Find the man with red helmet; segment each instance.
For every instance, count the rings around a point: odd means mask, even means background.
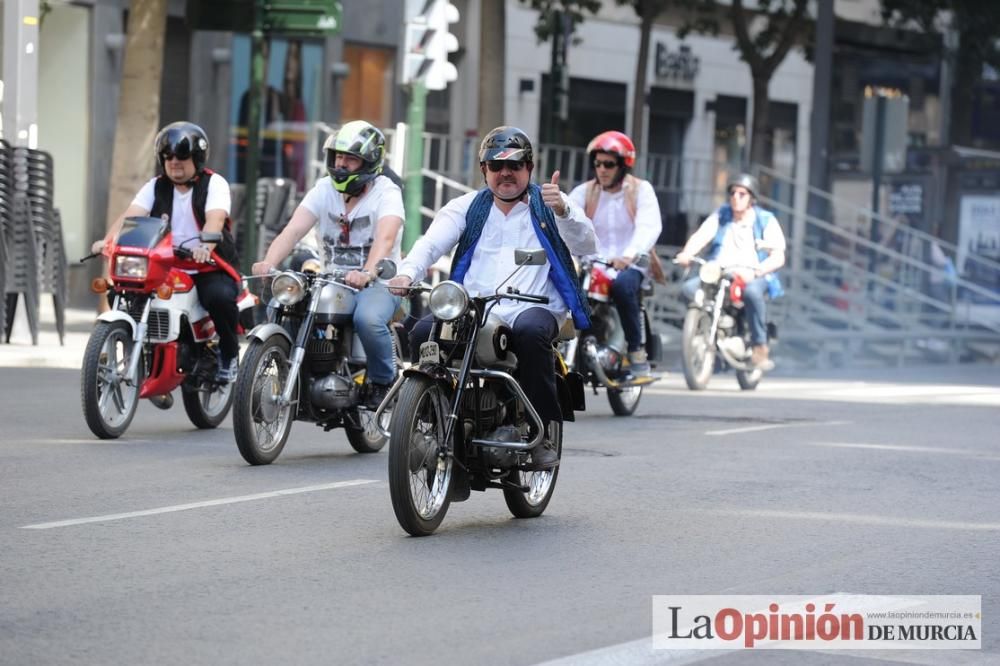
[[[635,376],[648,376],[651,368],[643,345],[640,291],[643,280],[650,276],[662,282],[662,271],[653,249],[661,231],[662,223],[658,201],[650,183],[631,174],[636,154],[634,144],[628,136],[619,131],[606,131],[596,136],[588,145],[587,152],[596,177],[577,186],[569,195],[571,201],[579,205],[593,222],[597,238],[598,254],[610,260],[617,273],[611,286],[611,294],[621,319],[628,350],[631,373]],[[651,266],[641,268],[634,264],[637,258],[646,253],[650,254]]]

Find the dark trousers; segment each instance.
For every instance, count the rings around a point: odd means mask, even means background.
[[[562,422],[562,415],[557,396],[555,373],[555,363],[552,344],[558,333],[558,326],[552,313],[543,308],[534,307],[523,312],[517,317],[513,330],[511,349],[516,355],[518,360],[517,378],[526,396],[546,425],[551,421]],[[427,315],[417,322],[410,333],[411,360],[415,363],[419,356],[419,346],[428,340],[433,322],[433,315]]]
[[[219,339],[219,347],[224,366],[239,354],[239,345],[237,329],[239,315],[236,300],[238,293],[238,286],[231,276],[220,271],[206,272],[193,275],[198,292],[199,300],[213,320]]]
[[[629,352],[639,351],[642,347],[642,322],[640,298],[640,292],[643,275],[637,270],[629,268],[618,273],[611,286],[611,295],[622,323],[624,334]]]

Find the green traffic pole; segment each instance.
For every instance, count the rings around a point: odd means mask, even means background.
[[[251,72],[248,104],[246,165],[245,172],[245,188],[246,196],[241,263],[244,274],[249,274],[253,263],[257,260],[257,240],[258,232],[256,224],[256,195],[259,166],[261,106],[264,77],[264,65],[263,50],[264,36],[263,32],[264,0],[256,0],[254,10],[254,28],[251,34]]]
[[[403,253],[408,252],[422,233],[422,217],[421,208],[423,201],[423,181],[422,177],[423,153],[423,138],[427,89],[422,81],[412,81],[411,86],[410,104],[408,108],[407,119],[408,126],[406,152],[405,206],[406,216],[402,246]]]

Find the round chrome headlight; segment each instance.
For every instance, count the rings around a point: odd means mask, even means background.
[[[706,284],[716,284],[720,281],[722,274],[722,266],[718,262],[710,261],[700,266],[699,271],[699,277],[702,282]]]
[[[437,318],[444,321],[451,321],[456,319],[466,312],[469,304],[469,296],[463,286],[453,281],[443,281],[431,290],[429,300],[429,307],[433,315]]]
[[[302,278],[293,272],[283,272],[274,278],[271,288],[274,297],[282,306],[289,306],[301,301],[305,294],[305,284]]]

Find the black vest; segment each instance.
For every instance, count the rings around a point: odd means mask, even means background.
[[[165,215],[172,216],[173,208],[174,183],[161,174],[154,183],[154,203],[149,216],[158,217]],[[199,228],[203,229],[206,217],[205,205],[206,207],[210,176],[214,173],[206,168],[194,181],[191,201],[194,216]],[[231,232],[232,220],[227,216],[222,232],[224,239],[216,246],[216,251],[223,260],[235,266],[238,262],[238,252]]]

